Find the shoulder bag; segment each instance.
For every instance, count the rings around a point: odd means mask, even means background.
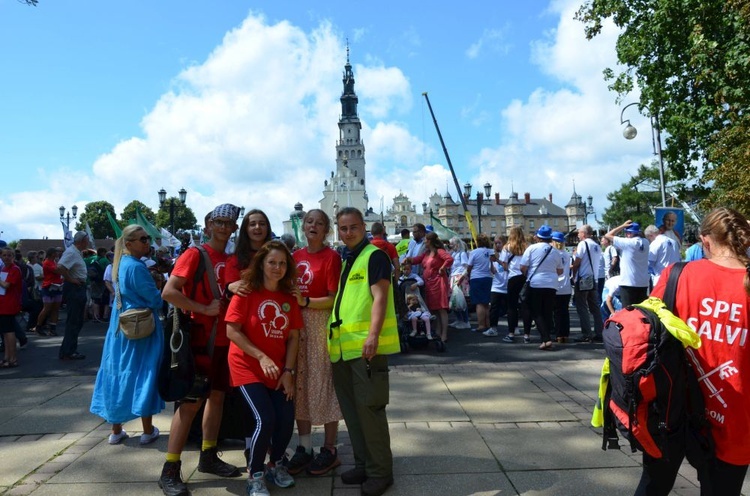
[[[210,391],[210,382],[208,376],[197,373],[193,351],[190,346],[190,334],[191,320],[189,316],[173,305],[166,320],[165,328],[171,328],[171,333],[165,333],[166,342],[158,379],[158,387],[159,393],[163,400],[167,402],[181,400],[193,402],[198,401],[206,397]],[[193,287],[190,299],[194,299],[197,286],[202,281],[204,274],[207,274],[214,298],[219,298],[219,292],[214,271],[205,269],[212,266],[209,256],[203,247],[197,247],[201,255],[197,268],[193,278]],[[217,322],[215,318],[207,347],[207,354],[212,358]]]
[[[152,309],[148,308],[131,308],[119,314],[118,321],[118,331],[122,333],[127,339],[135,340],[145,338],[151,335],[155,329],[155,319]],[[114,280],[115,292],[115,299],[118,312],[122,309],[121,297],[119,287],[119,281]]]
[[[593,266],[588,241],[584,240],[586,247],[589,263],[592,270],[592,275],[583,277],[582,279],[579,275],[577,282],[577,289],[581,291],[589,291],[594,289],[594,271],[596,270]]]
[[[522,305],[526,303],[528,299],[530,290],[530,282],[533,277],[538,269],[547,257],[552,250],[552,247],[550,246],[532,274],[527,278],[520,290],[518,298],[518,303]]]

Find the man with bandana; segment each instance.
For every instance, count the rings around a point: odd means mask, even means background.
[[[226,333],[225,315],[228,303],[226,295],[221,294],[221,299],[214,299],[208,278],[209,273],[214,273],[220,293],[225,288],[224,269],[228,256],[225,252],[228,241],[237,228],[239,208],[230,204],[223,204],[216,207],[209,216],[210,239],[202,245],[211,260],[211,267],[207,267],[203,279],[194,286],[193,282],[202,254],[196,247],[186,250],[178,259],[162,293],[163,298],[174,306],[191,314],[191,345],[196,363],[197,372],[209,376],[210,387],[202,420],[203,438],[198,468],[199,472],[209,473],[224,477],[237,477],[241,474],[238,468],[219,459],[217,451],[217,441],[222,417],[225,394],[229,389],[228,351],[229,343]],[[166,496],[181,496],[190,494],[181,477],[181,454],[186,443],[191,425],[205,399],[195,401],[181,400],[172,419],[166,457],[159,483]],[[208,356],[209,339],[215,325],[215,337],[212,356]]]

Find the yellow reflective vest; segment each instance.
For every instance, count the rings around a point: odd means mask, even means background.
[[[342,272],[332,314],[329,322],[328,349],[331,362],[354,359],[362,356],[362,350],[370,328],[373,299],[370,289],[368,269],[370,256],[379,248],[367,243],[353,262],[345,261]],[[400,347],[393,296],[393,292],[388,290],[386,312],[378,343],[377,354],[382,355],[400,353]]]

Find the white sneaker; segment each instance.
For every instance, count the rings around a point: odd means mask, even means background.
[[[488,328],[490,329],[485,330],[482,334],[487,337],[494,337],[498,336],[498,335],[497,331],[493,328]]]
[[[151,434],[147,434],[145,433],[140,436],[140,444],[145,445],[149,444],[155,441],[159,438],[160,434],[159,429],[155,426],[153,426],[153,430]]]
[[[295,482],[294,478],[289,474],[287,468],[280,461],[273,467],[267,466],[265,475],[267,480],[279,487],[286,488],[293,486]]]
[[[459,327],[456,328],[461,329],[470,329],[471,327],[470,323],[468,322],[461,322]]]
[[[128,438],[129,436],[124,429],[118,434],[110,434],[108,439],[108,443],[111,445],[116,445],[120,443],[124,440]]]
[[[246,488],[246,496],[270,496],[270,493],[266,486],[263,472],[258,472],[253,474],[248,478]]]
[[[408,335],[411,337],[415,337],[417,335],[417,331],[415,330],[414,330]]]

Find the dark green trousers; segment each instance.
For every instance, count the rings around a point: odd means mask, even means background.
[[[388,361],[386,356],[377,355],[370,361],[369,372],[366,361],[362,358],[332,363],[334,385],[339,403],[349,434],[355,458],[355,467],[365,469],[367,477],[391,477],[393,464],[386,409],[389,399]]]

